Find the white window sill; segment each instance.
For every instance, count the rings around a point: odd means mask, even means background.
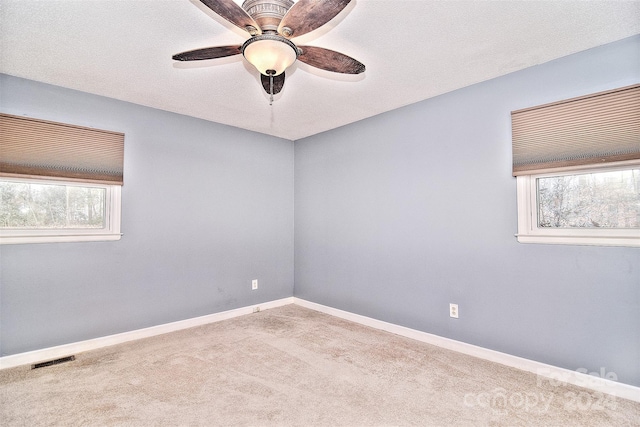
[[[602,246],[615,246],[636,247],[640,247],[640,237],[612,237],[602,236],[598,237],[590,236],[564,236],[560,235],[552,236],[545,236],[525,234],[515,234],[519,243],[550,244],[577,245]]]
[[[5,244],[21,244],[44,243],[80,242],[111,241],[115,241],[120,240],[122,235],[118,233],[113,234],[109,233],[89,234],[86,233],[82,234],[72,234],[42,235],[22,235],[0,236],[0,245]]]

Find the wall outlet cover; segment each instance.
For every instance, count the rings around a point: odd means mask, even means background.
[[[459,313],[458,310],[458,305],[456,304],[450,304],[450,317],[454,318],[458,318]]]

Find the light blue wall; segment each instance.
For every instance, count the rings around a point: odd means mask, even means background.
[[[125,153],[122,219],[123,238],[116,242],[9,245],[0,246],[0,294],[1,354],[6,355],[123,332],[291,296],[293,291],[293,142],[128,103],[3,75],[0,79],[0,108],[2,112],[125,132]],[[252,292],[250,280],[259,279],[259,289]]]
[[[314,302],[564,368],[614,372],[622,382],[640,386],[640,249],[520,244],[515,239],[517,224],[515,179],[511,175],[510,111],[640,82],[640,37],[634,37],[466,88],[296,142],[295,147],[295,295]],[[459,303],[460,319],[451,319],[448,315],[449,303]]]

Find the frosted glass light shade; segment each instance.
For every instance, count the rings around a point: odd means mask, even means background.
[[[287,68],[294,63],[297,57],[297,52],[294,45],[289,40],[282,38],[265,38],[265,36],[257,36],[247,41],[243,47],[243,55],[262,75],[269,75],[268,70],[276,71],[274,75],[280,75]]]

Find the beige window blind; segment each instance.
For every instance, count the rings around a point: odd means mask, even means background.
[[[513,175],[529,174],[557,168],[640,159],[640,84],[512,112]]]
[[[0,176],[46,178],[123,185],[123,176],[124,134],[120,133],[5,114],[0,114]]]

